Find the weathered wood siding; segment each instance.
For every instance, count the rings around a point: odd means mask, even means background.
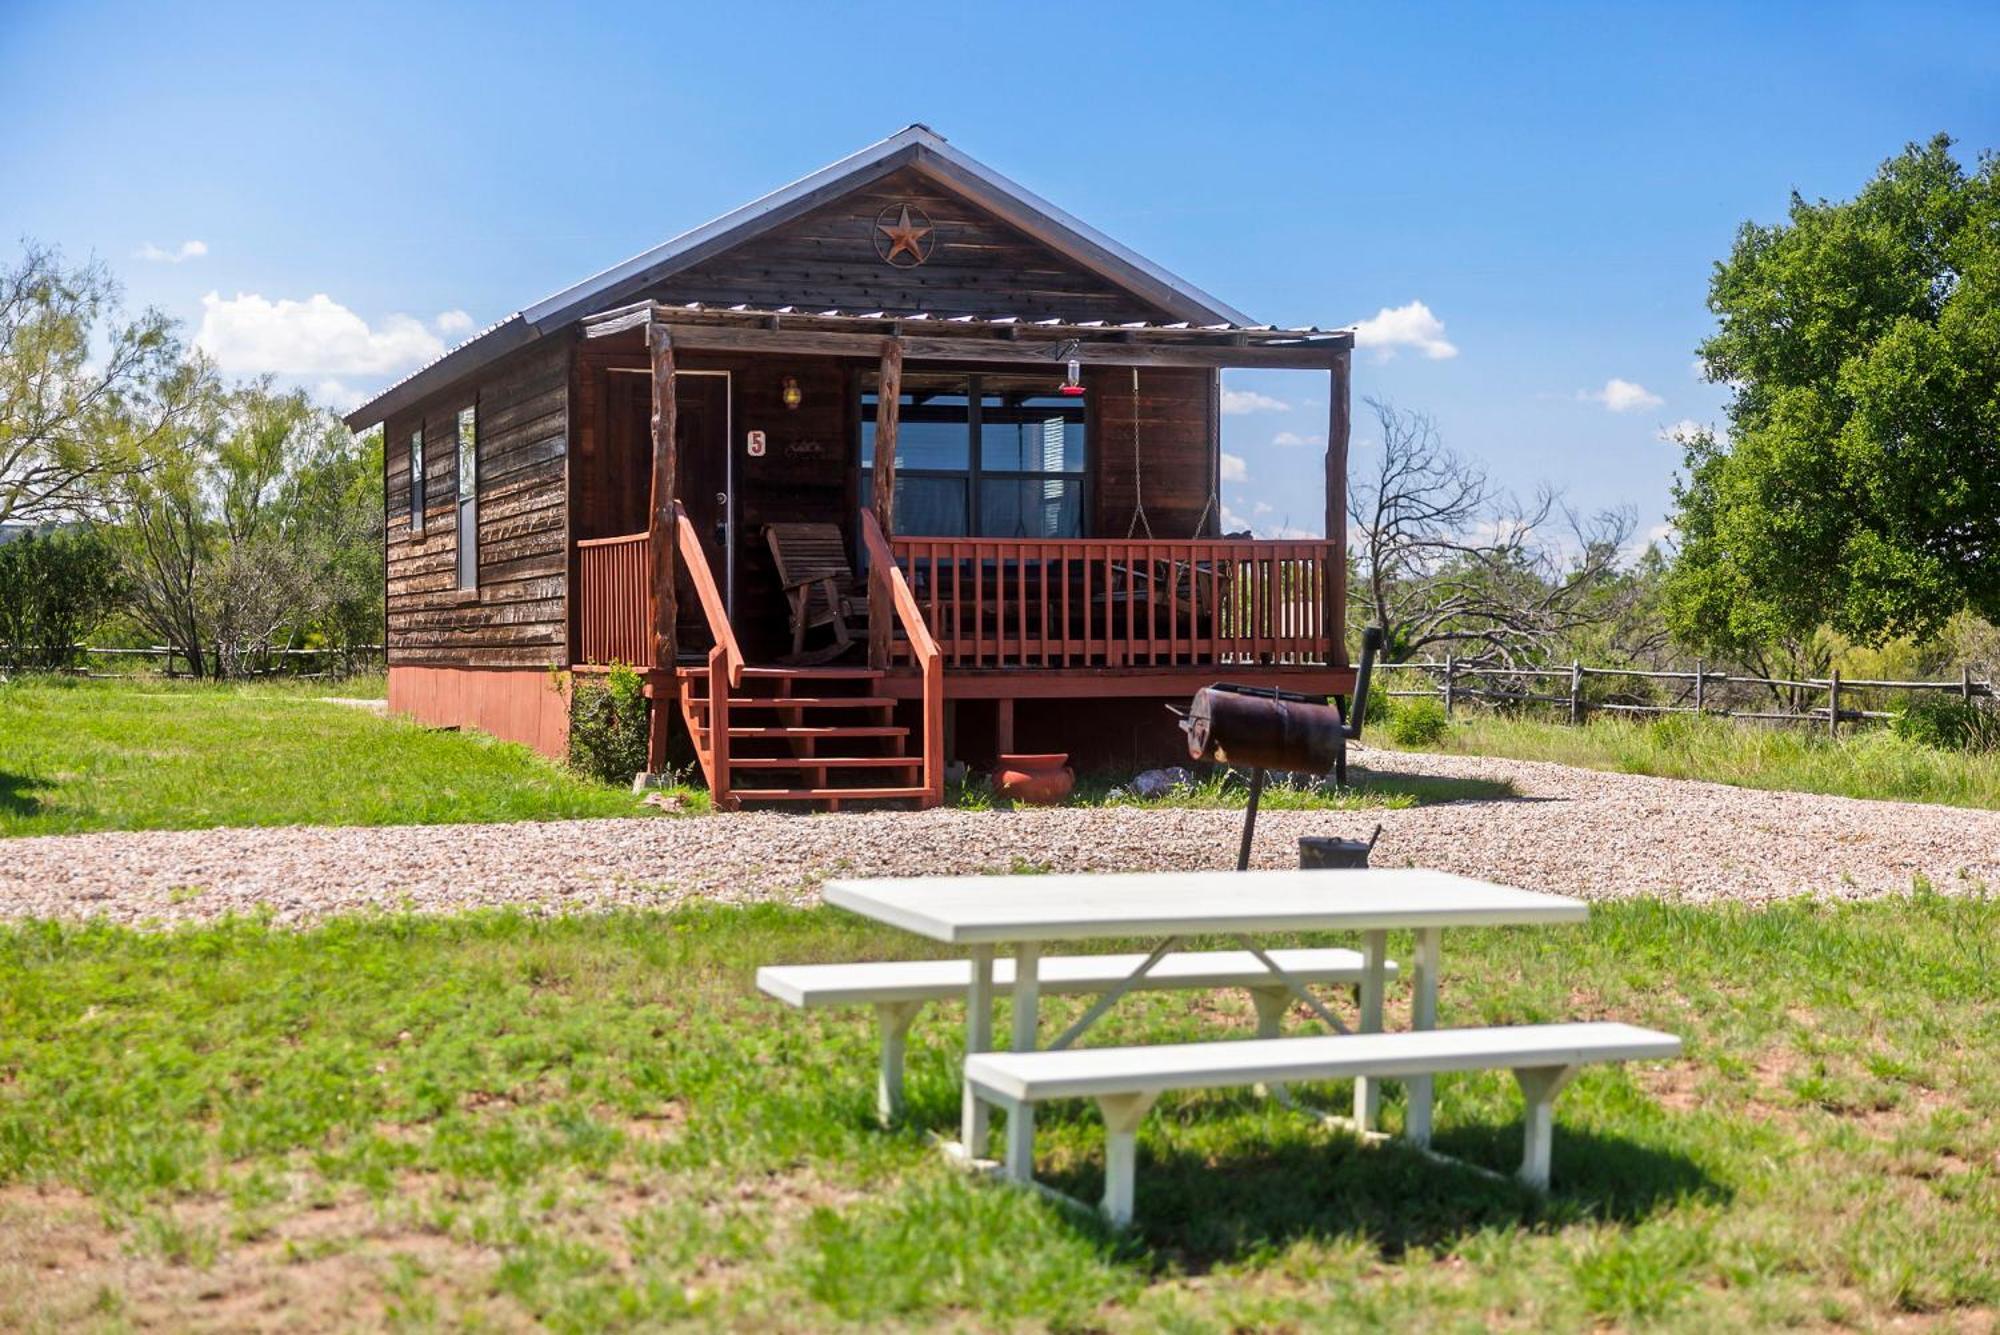
[[[502,362],[475,382],[464,382],[385,423],[388,661],[396,664],[477,667],[555,666],[567,663],[566,575],[568,559],[566,488],[569,340],[557,336]],[[478,590],[457,588],[457,413],[468,404],[476,407],[478,424]],[[425,431],[426,511],[423,534],[411,533],[409,438],[421,422]]]
[[[1116,287],[911,168],[904,168],[738,247],[670,277],[646,295],[658,300],[807,306],[949,314],[1017,314],[1025,317],[1124,320],[1173,319],[1166,311]],[[907,203],[922,209],[935,229],[935,247],[923,265],[901,269],[885,263],[875,250],[875,227],[882,210]]]
[[[1095,517],[1090,536],[1116,538],[1128,536],[1140,498],[1154,538],[1180,539],[1221,534],[1219,506],[1207,507],[1220,463],[1215,428],[1219,389],[1216,372],[1201,369],[1139,368],[1136,400],[1131,368],[1101,367],[1085,371]],[[1138,451],[1136,465],[1133,445],[1136,426]],[[1147,536],[1143,524],[1133,536]]]

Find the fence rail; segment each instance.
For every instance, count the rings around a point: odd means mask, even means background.
[[[383,644],[365,644],[338,647],[291,648],[265,650],[253,656],[259,659],[305,658],[343,658],[351,665],[354,660],[380,661],[384,655]],[[161,659],[167,675],[174,676],[173,661],[178,658],[185,662],[186,654],[172,646],[106,647],[79,644],[70,646],[70,653],[87,657],[135,657]],[[17,663],[13,645],[0,645],[0,668]],[[244,676],[276,675],[282,670],[273,666],[237,674]],[[108,675],[92,673],[86,668],[67,669],[72,675],[91,676]],[[286,673],[302,677],[321,676],[327,673]]]
[[[1707,670],[1701,663],[1686,671],[1588,666],[1576,662],[1560,666],[1514,668],[1473,666],[1448,655],[1442,660],[1414,660],[1376,665],[1378,673],[1425,672],[1439,680],[1435,689],[1386,689],[1387,696],[1441,699],[1448,717],[1462,700],[1481,700],[1495,704],[1546,704],[1565,707],[1569,723],[1580,723],[1592,712],[1643,715],[1691,714],[1730,719],[1822,725],[1834,736],[1842,724],[1896,718],[1894,711],[1860,708],[1842,702],[1843,693],[1853,691],[1950,692],[1967,701],[1996,698],[1995,683],[1973,679],[1969,668],[1962,668],[1957,679],[1903,681],[1872,678],[1844,678],[1836,669],[1823,678],[1775,678]],[[1661,704],[1590,700],[1583,684],[1592,677],[1682,683],[1692,687],[1689,704]],[[1734,686],[1772,688],[1799,693],[1825,693],[1826,704],[1802,710],[1740,710],[1710,702],[1710,688]],[[1567,683],[1560,693],[1529,689],[1526,684],[1552,680]],[[1524,682],[1521,689],[1498,689],[1492,684],[1509,681]]]

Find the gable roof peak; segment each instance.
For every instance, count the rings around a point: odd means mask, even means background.
[[[915,121],[886,138],[532,304],[390,388],[346,417],[349,423],[371,423],[494,358],[596,312],[632,300],[648,288],[719,253],[739,245],[829,201],[905,167],[914,168],[1084,268],[1178,318],[1198,324],[1256,325],[1256,321],[1133,251],[951,145],[928,125]]]

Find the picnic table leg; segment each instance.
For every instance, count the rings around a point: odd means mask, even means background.
[[[1364,972],[1361,985],[1360,1014],[1357,1033],[1378,1033],[1382,1031],[1386,948],[1386,930],[1371,930],[1363,933]],[[1353,1120],[1358,1130],[1365,1132],[1375,1129],[1380,1102],[1380,1085],[1378,1079],[1362,1076],[1355,1083]]]
[[[1436,1028],[1438,978],[1441,955],[1441,929],[1430,927],[1418,929],[1413,963],[1412,1026],[1413,1030],[1430,1030]],[[1415,1146],[1428,1147],[1431,1139],[1434,1103],[1434,1076],[1413,1076],[1406,1082],[1407,1102],[1404,1137]]]
[[[923,1004],[919,1001],[879,1002],[876,1007],[880,1039],[880,1066],[878,1074],[878,1119],[886,1127],[902,1112],[904,1100],[904,1073],[907,1032]]]
[[[990,1050],[992,1031],[992,981],[994,949],[989,943],[973,946],[971,956],[972,972],[968,995],[966,1023],[966,1056]],[[983,1157],[988,1142],[988,1107],[974,1095],[970,1084],[964,1084],[962,1095],[962,1147],[967,1162]]]
[[[1022,943],[1016,947],[1013,998],[1012,1052],[1035,1051],[1037,1041],[1039,989],[1038,968],[1040,948],[1038,943]],[[1034,1107],[1023,1101],[1008,1109],[1005,1159],[1007,1176],[1020,1181],[1031,1180],[1033,1171]]]

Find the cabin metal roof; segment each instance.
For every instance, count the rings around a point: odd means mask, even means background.
[[[1332,346],[1351,344],[1352,329],[1311,326],[1284,327],[1268,324],[1126,321],[1025,316],[1003,313],[903,313],[882,309],[863,311],[805,305],[768,306],[737,303],[640,301],[583,316],[588,332],[600,336],[649,323],[745,323],[776,327],[864,327],[894,332],[921,327],[935,330],[1030,331],[1060,335],[1129,337],[1155,341],[1194,341],[1263,346],[1324,344]]]
[[[377,423],[477,369],[585,317],[605,310],[680,272],[907,165],[915,167],[1092,272],[1180,317],[1184,324],[1108,325],[1100,321],[1024,321],[1049,328],[1199,329],[1212,334],[1265,334],[1272,330],[1125,247],[1022,186],[969,157],[924,125],[914,124],[885,139],[512,314],[394,384],[344,418],[355,430]],[[1011,322],[1006,313],[966,313],[955,316],[897,316],[903,320]]]

